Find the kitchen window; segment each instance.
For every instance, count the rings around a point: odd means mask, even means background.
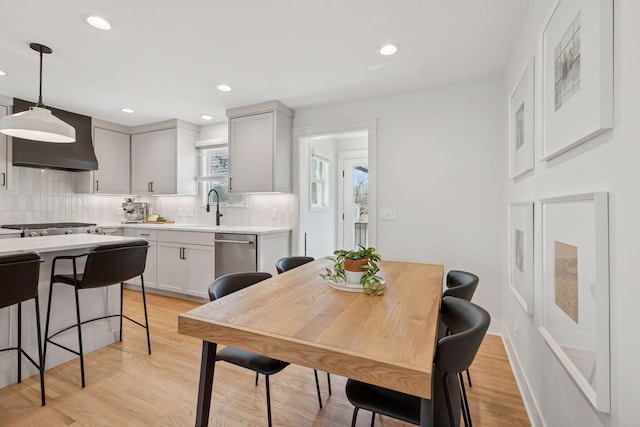
[[[207,204],[207,197],[208,193],[212,188],[216,190],[220,197],[220,204],[226,206],[233,206],[244,207],[244,199],[243,194],[237,193],[229,193],[228,189],[229,179],[229,155],[228,144],[223,144],[219,145],[205,146],[198,148],[197,163],[199,191],[202,205]],[[212,194],[210,203],[215,204],[215,195]]]
[[[329,159],[314,153],[311,157],[310,191],[311,209],[324,209],[328,207],[329,203]]]

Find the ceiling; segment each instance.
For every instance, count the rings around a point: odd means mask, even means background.
[[[0,69],[8,74],[0,77],[0,95],[36,101],[38,93],[38,54],[29,48],[29,42],[38,42],[53,48],[53,54],[44,56],[43,99],[46,105],[130,126],[176,118],[200,125],[209,123],[200,118],[201,113],[213,116],[215,122],[225,120],[225,109],[276,99],[293,108],[333,103],[443,85],[502,73],[530,0],[397,0],[190,0],[186,1],[152,0],[69,0],[53,2],[49,0],[2,0],[3,6],[0,15]],[[100,15],[112,22],[112,30],[103,31],[90,27],[81,17],[88,13]],[[387,41],[401,44],[401,52],[389,57],[380,56],[377,51]],[[234,90],[225,94],[215,89],[220,82],[231,85]],[[126,114],[119,110],[124,107],[135,109],[136,114]]]

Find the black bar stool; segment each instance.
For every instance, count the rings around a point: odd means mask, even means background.
[[[122,341],[122,319],[125,318],[146,329],[148,353],[151,354],[149,330],[143,274],[145,267],[148,246],[148,242],[144,240],[135,240],[130,242],[103,245],[93,248],[89,253],[75,256],[59,256],[54,258],[51,270],[51,278],[47,312],[43,358],[46,362],[47,343],[50,343],[79,356],[80,360],[82,387],[85,388],[84,360],[81,325],[90,322],[115,317],[120,317],[120,331],[119,340]],[[79,299],[79,290],[97,288],[113,285],[120,283],[120,313],[81,321]],[[77,323],[50,335],[49,334],[53,288],[54,282],[74,286]],[[145,323],[141,323],[123,314],[123,283],[140,275],[143,300]],[[52,340],[56,336],[75,327],[77,327],[79,351],[74,350]],[[73,274],[55,274],[55,263],[60,260],[72,260]],[[78,274],[76,260],[82,257],[86,257],[84,272]]]
[[[44,365],[43,360],[38,292],[38,284],[41,259],[37,252],[25,252],[0,257],[0,309],[17,304],[18,308],[18,335],[17,347],[12,347],[0,350],[1,351],[18,350],[18,381],[20,384],[22,377],[22,354],[39,370],[41,391],[41,405],[45,406]],[[35,299],[35,308],[38,348],[38,364],[26,353],[22,346],[22,303],[31,299]]]

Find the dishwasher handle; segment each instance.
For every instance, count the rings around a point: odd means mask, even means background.
[[[252,244],[255,242],[251,241],[234,240],[218,239],[214,239],[214,242],[217,243],[227,243],[246,244]]]

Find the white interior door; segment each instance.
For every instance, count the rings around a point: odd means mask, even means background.
[[[342,243],[341,248],[355,248],[357,245],[368,246],[368,216],[369,212],[368,199],[368,157],[342,158],[341,167],[342,165],[342,204],[341,217],[338,222],[342,224],[341,231]],[[355,153],[351,155],[359,155]]]

